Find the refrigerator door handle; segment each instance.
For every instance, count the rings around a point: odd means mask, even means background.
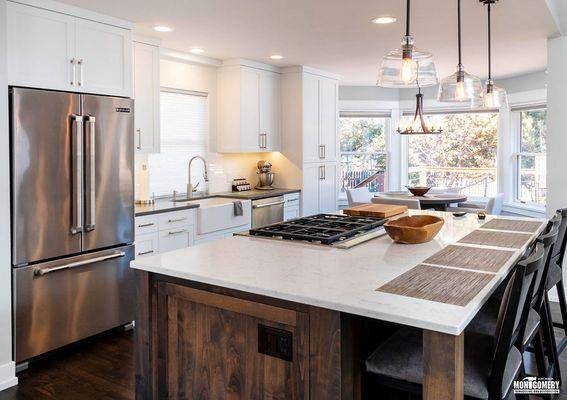
[[[95,144],[96,122],[96,118],[90,115],[85,117],[87,124],[85,128],[85,144],[87,147],[85,154],[86,158],[85,163],[85,215],[85,231],[91,231],[95,229],[96,217],[96,212],[95,208],[96,202],[96,179],[95,175],[96,169]]]
[[[61,270],[79,267],[84,265],[91,264],[111,259],[117,258],[124,257],[126,253],[122,251],[119,252],[102,256],[83,260],[69,263],[58,266],[46,268],[36,268],[34,271],[34,275],[39,276],[43,276],[49,273]]]
[[[82,136],[83,128],[83,117],[79,115],[72,115],[72,168],[71,166],[73,192],[71,220],[71,234],[77,234],[82,232],[83,196],[82,198],[83,178],[83,140]]]

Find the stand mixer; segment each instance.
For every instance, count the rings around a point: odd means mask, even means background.
[[[273,190],[272,184],[273,184],[275,173],[271,172],[272,164],[268,161],[264,160],[260,160],[257,164],[258,172],[257,171],[258,179],[258,183],[255,188],[259,190]]]

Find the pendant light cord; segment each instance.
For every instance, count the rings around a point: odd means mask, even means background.
[[[410,36],[410,0],[407,0],[406,13],[406,37]]]
[[[462,61],[461,40],[461,0],[457,0],[458,2],[458,54],[459,62],[458,67],[460,71],[462,68]]]
[[[488,8],[488,78],[490,81],[492,77],[491,70],[491,4],[489,1],[487,6]]]

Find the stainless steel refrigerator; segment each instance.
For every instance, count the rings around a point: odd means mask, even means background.
[[[22,88],[10,88],[11,188],[14,349],[16,362],[20,362],[89,336],[132,321],[135,309],[135,281],[128,262],[133,259],[134,223],[134,185],[133,100],[129,99]]]

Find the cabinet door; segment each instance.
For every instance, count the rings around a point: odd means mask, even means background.
[[[241,67],[241,91],[240,95],[241,107],[240,113],[241,123],[241,151],[256,152],[263,151],[260,133],[260,71],[252,68]]]
[[[268,72],[262,72],[260,76],[260,135],[266,135],[261,140],[265,141],[262,145],[265,151],[279,151],[281,144],[280,124],[281,106],[281,80],[279,74]]]
[[[73,63],[75,55],[75,18],[70,16],[7,1],[7,54],[8,84],[14,85],[57,90],[76,91],[76,81],[73,77],[73,72],[76,67]]]
[[[320,180],[319,193],[319,212],[324,213],[336,212],[338,207],[337,202],[337,171],[338,169],[336,164],[322,164],[323,179]]]
[[[159,232],[158,236],[158,245],[159,253],[161,253],[191,246],[193,245],[193,226],[185,226],[185,227],[170,229]]]
[[[157,372],[158,397],[166,399],[271,399],[304,400],[309,398],[309,318],[306,313],[164,282],[158,282],[157,323],[159,327],[157,343],[157,360],[164,360]]]
[[[133,62],[134,66],[135,130],[135,136],[136,152],[141,153],[152,153],[159,152],[159,105],[160,87],[159,64],[159,48],[145,43],[134,42]]]
[[[135,258],[158,254],[158,232],[136,235],[135,242]]]
[[[321,176],[321,164],[316,163],[312,164],[304,164],[303,169],[303,183],[301,195],[302,197],[301,205],[302,209],[302,216],[307,216],[319,213],[319,188]]]
[[[319,80],[315,75],[305,74],[303,76],[303,162],[316,162],[320,161],[319,137]]]
[[[320,118],[319,141],[320,149],[321,153],[320,158],[326,161],[337,161],[337,157],[338,135],[337,131],[338,113],[338,84],[336,80],[325,78],[319,78],[319,108]]]
[[[284,210],[284,221],[287,221],[291,219],[297,218],[301,215],[300,214],[299,206],[295,206],[291,207],[285,207]]]
[[[78,72],[78,82],[83,92],[131,97],[131,55],[132,51],[131,34],[129,30],[77,18],[76,23],[76,54],[79,61]]]

